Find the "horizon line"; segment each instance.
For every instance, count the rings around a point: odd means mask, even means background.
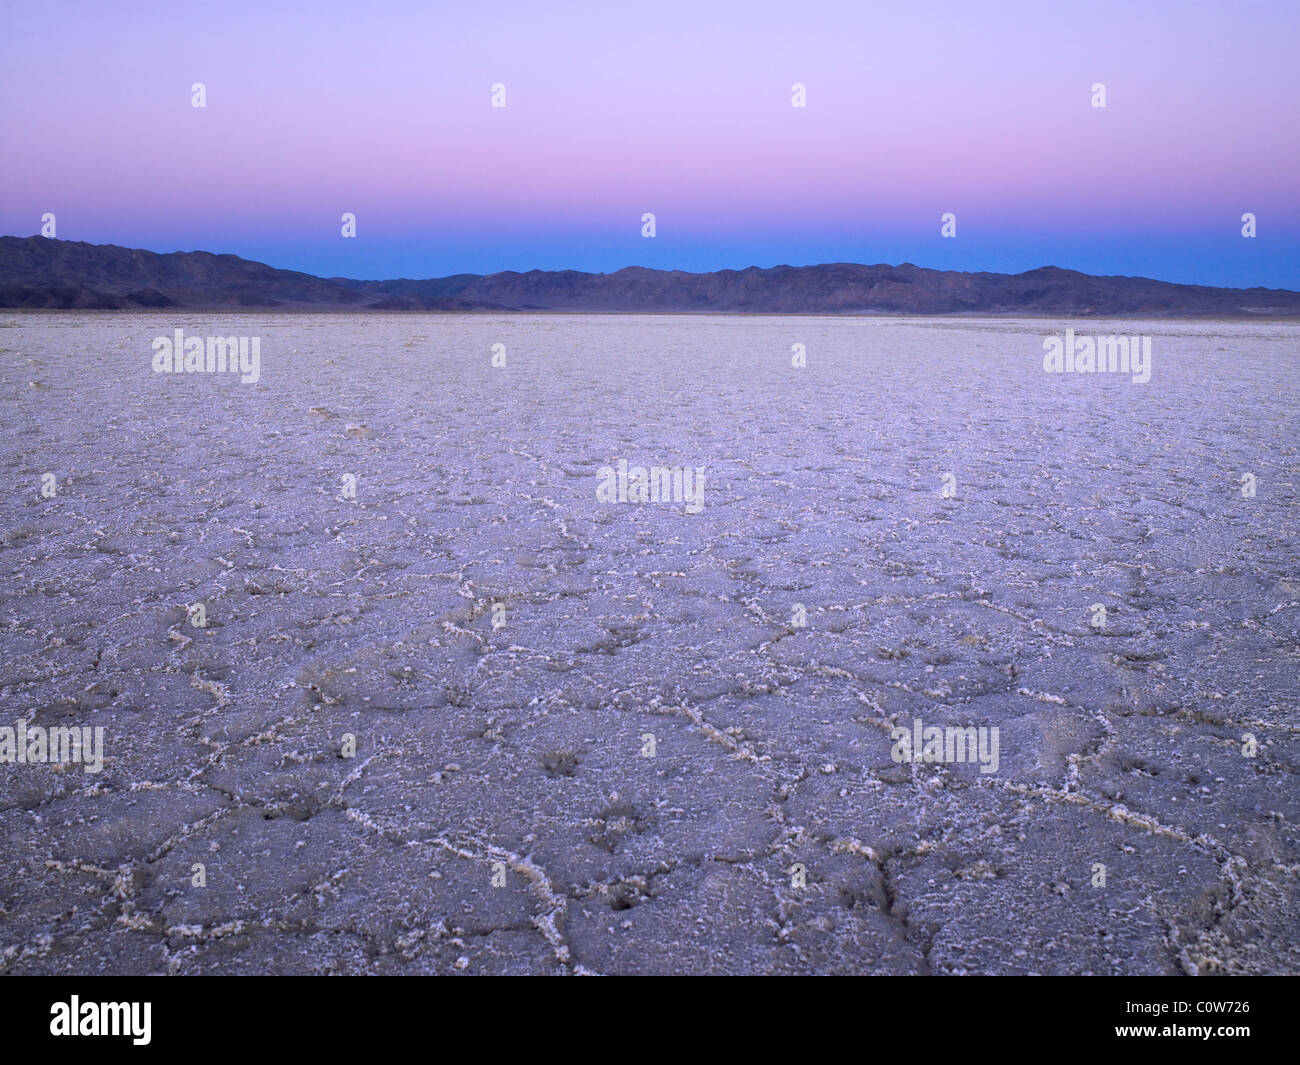
[[[884,262],[870,263],[841,260],[802,264],[781,263],[765,267],[754,264],[744,267],[725,267],[712,270],[687,270],[679,268],[652,267],[630,264],[611,271],[593,271],[570,267],[548,269],[537,267],[526,270],[503,269],[487,273],[464,272],[416,277],[409,276],[366,278],[338,274],[328,275],[279,266],[232,252],[218,252],[203,248],[181,249],[162,253],[151,248],[50,237],[36,233],[25,236],[14,234],[0,234],[0,239],[50,241],[60,244],[78,244],[99,248],[118,248],[129,251],[142,251],[161,256],[168,255],[206,254],[216,257],[227,256],[282,272],[299,274],[326,281],[346,281],[366,283],[444,280],[457,277],[487,278],[508,275],[577,273],[592,277],[609,277],[628,270],[640,270],[662,274],[678,273],[693,276],[787,269],[814,269],[819,267],[852,266],[923,270],[933,273],[975,276],[983,274],[1007,277],[1020,277],[1047,269],[1092,278],[1109,278],[1144,281],[1182,287],[1248,292],[1257,290],[1300,294],[1300,289],[1276,288],[1267,285],[1235,286],[1173,281],[1137,274],[1095,274],[1050,263],[1012,273],[994,270],[962,270],[927,267],[907,261],[897,264]]]

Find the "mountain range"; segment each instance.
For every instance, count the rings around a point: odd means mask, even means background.
[[[223,254],[198,251],[166,253],[45,238],[0,236],[0,307],[40,309],[237,309],[418,311],[833,314],[943,314],[1270,317],[1300,316],[1300,292],[1263,288],[1235,289],[1170,283],[1139,277],[1095,276],[1050,266],[1015,274],[931,270],[905,263],[899,266],[843,263],[729,270],[702,273],[630,267],[608,274],[570,270],[459,274],[441,278],[373,281],[318,277]]]

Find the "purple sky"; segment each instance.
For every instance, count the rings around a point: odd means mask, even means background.
[[[1047,265],[1192,282],[1300,288],[1300,0],[1222,3],[1178,2],[801,2],[511,3],[169,3],[11,3],[0,6],[0,232],[28,236],[54,211],[60,238],[166,250],[219,250],[328,276],[412,277],[539,267],[610,270],[629,265],[702,269],[841,261],[1016,271]],[[957,239],[940,238],[940,214],[957,214]],[[343,211],[357,214],[357,239],[339,236]],[[1242,239],[1241,215],[1257,214],[1258,237]],[[791,107],[792,83],[807,85],[807,108]],[[656,213],[657,237],[641,238],[641,215]],[[191,107],[192,83],[206,84],[207,108]],[[1091,107],[1092,83],[1106,84],[1107,108]],[[489,106],[494,82],[506,84],[506,108]]]

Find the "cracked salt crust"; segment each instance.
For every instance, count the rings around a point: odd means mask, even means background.
[[[1154,378],[1142,388],[1041,374],[1041,322],[480,316],[250,315],[268,354],[255,389],[158,378],[125,337],[166,328],[164,316],[13,315],[0,365],[3,452],[15,490],[0,496],[0,702],[11,722],[105,725],[108,759],[92,784],[44,766],[0,766],[0,970],[7,972],[1163,972],[1300,972],[1295,734],[1296,546],[1296,325],[1153,322]],[[894,765],[888,730],[917,716],[928,724],[999,726],[1003,761],[992,781],[955,766]],[[618,460],[709,469],[704,510],[603,506],[594,498],[597,469]],[[793,372],[784,355],[795,338],[809,344],[809,368]],[[501,369],[478,357],[500,340],[516,355]],[[572,772],[548,772],[546,752],[573,752]],[[185,604],[204,602],[210,627],[190,627]],[[36,491],[45,470],[59,478],[53,500]],[[339,757],[342,734],[357,736],[356,760]],[[1088,624],[1095,602],[1108,606],[1105,631]],[[1242,500],[1237,480],[1256,475],[1258,496]],[[1240,755],[1242,732],[1257,736],[1256,757]],[[357,499],[340,495],[342,474],[356,476]]]

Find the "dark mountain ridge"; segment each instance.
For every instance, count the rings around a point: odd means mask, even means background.
[[[223,254],[204,252],[157,252],[44,238],[0,236],[0,307],[47,309],[121,309],[144,308],[218,309],[619,312],[665,313],[1070,315],[1300,317],[1300,292],[1263,288],[1238,289],[1168,283],[1140,277],[1096,276],[1048,266],[1015,275],[931,270],[905,263],[899,266],[835,263],[801,267],[783,266],[697,273],[629,267],[606,275],[569,270],[459,274],[441,278],[370,281],[318,277]]]

